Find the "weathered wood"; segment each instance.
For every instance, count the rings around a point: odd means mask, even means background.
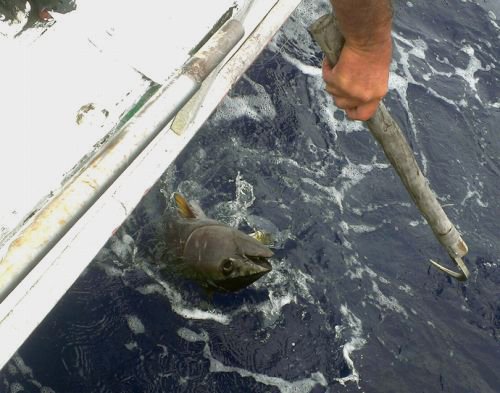
[[[388,160],[396,171],[414,202],[432,229],[436,237],[462,271],[458,273],[443,267],[431,260],[433,264],[441,270],[460,280],[466,280],[470,273],[461,258],[468,253],[468,248],[455,227],[448,218],[430,187],[427,180],[421,171],[403,133],[382,102],[381,102],[374,116],[365,123],[375,138],[382,147]],[[310,26],[309,31],[321,48],[331,64],[335,65],[343,45],[344,40],[337,26],[336,19],[331,13],[320,18]]]

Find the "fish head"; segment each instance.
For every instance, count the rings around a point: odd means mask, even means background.
[[[271,271],[272,267],[268,260],[273,254],[269,248],[251,237],[236,229],[221,224],[219,225],[207,225],[195,229],[186,240],[182,260],[194,276],[205,285],[219,291],[228,292],[234,292],[244,288]]]

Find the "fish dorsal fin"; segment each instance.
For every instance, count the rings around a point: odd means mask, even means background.
[[[198,203],[194,201],[190,201],[189,205],[196,218],[203,219],[208,219],[208,218],[201,208]]]
[[[194,211],[187,201],[182,195],[178,193],[174,193],[174,197],[179,215],[184,218],[197,218],[196,212]]]

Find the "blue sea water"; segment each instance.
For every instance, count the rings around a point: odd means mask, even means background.
[[[221,104],[195,138],[57,306],[0,373],[0,392],[279,392],[283,393],[350,392],[415,392],[492,393],[500,391],[500,137],[500,4],[492,1],[397,2],[393,37],[395,50],[386,104],[403,128],[417,158],[446,211],[471,249],[465,261],[472,273],[468,282],[458,283],[429,266],[429,258],[447,259],[373,138],[360,122],[348,122],[323,90],[320,69],[321,55],[305,28],[328,9],[326,2],[304,1],[268,47]],[[162,212],[175,190],[198,202],[208,215],[248,232],[260,228],[273,234],[274,242],[273,271],[247,289],[232,295],[216,294],[211,304],[195,284],[170,276],[160,276],[148,259],[144,230],[148,222]]]

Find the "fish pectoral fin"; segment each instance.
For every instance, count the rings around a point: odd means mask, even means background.
[[[259,230],[257,230],[254,232],[248,235],[261,243],[265,245],[272,245],[273,241],[271,233],[266,232]]]
[[[187,201],[182,195],[178,193],[174,193],[174,197],[179,215],[184,218],[195,218],[197,217],[195,213],[192,208]]]

